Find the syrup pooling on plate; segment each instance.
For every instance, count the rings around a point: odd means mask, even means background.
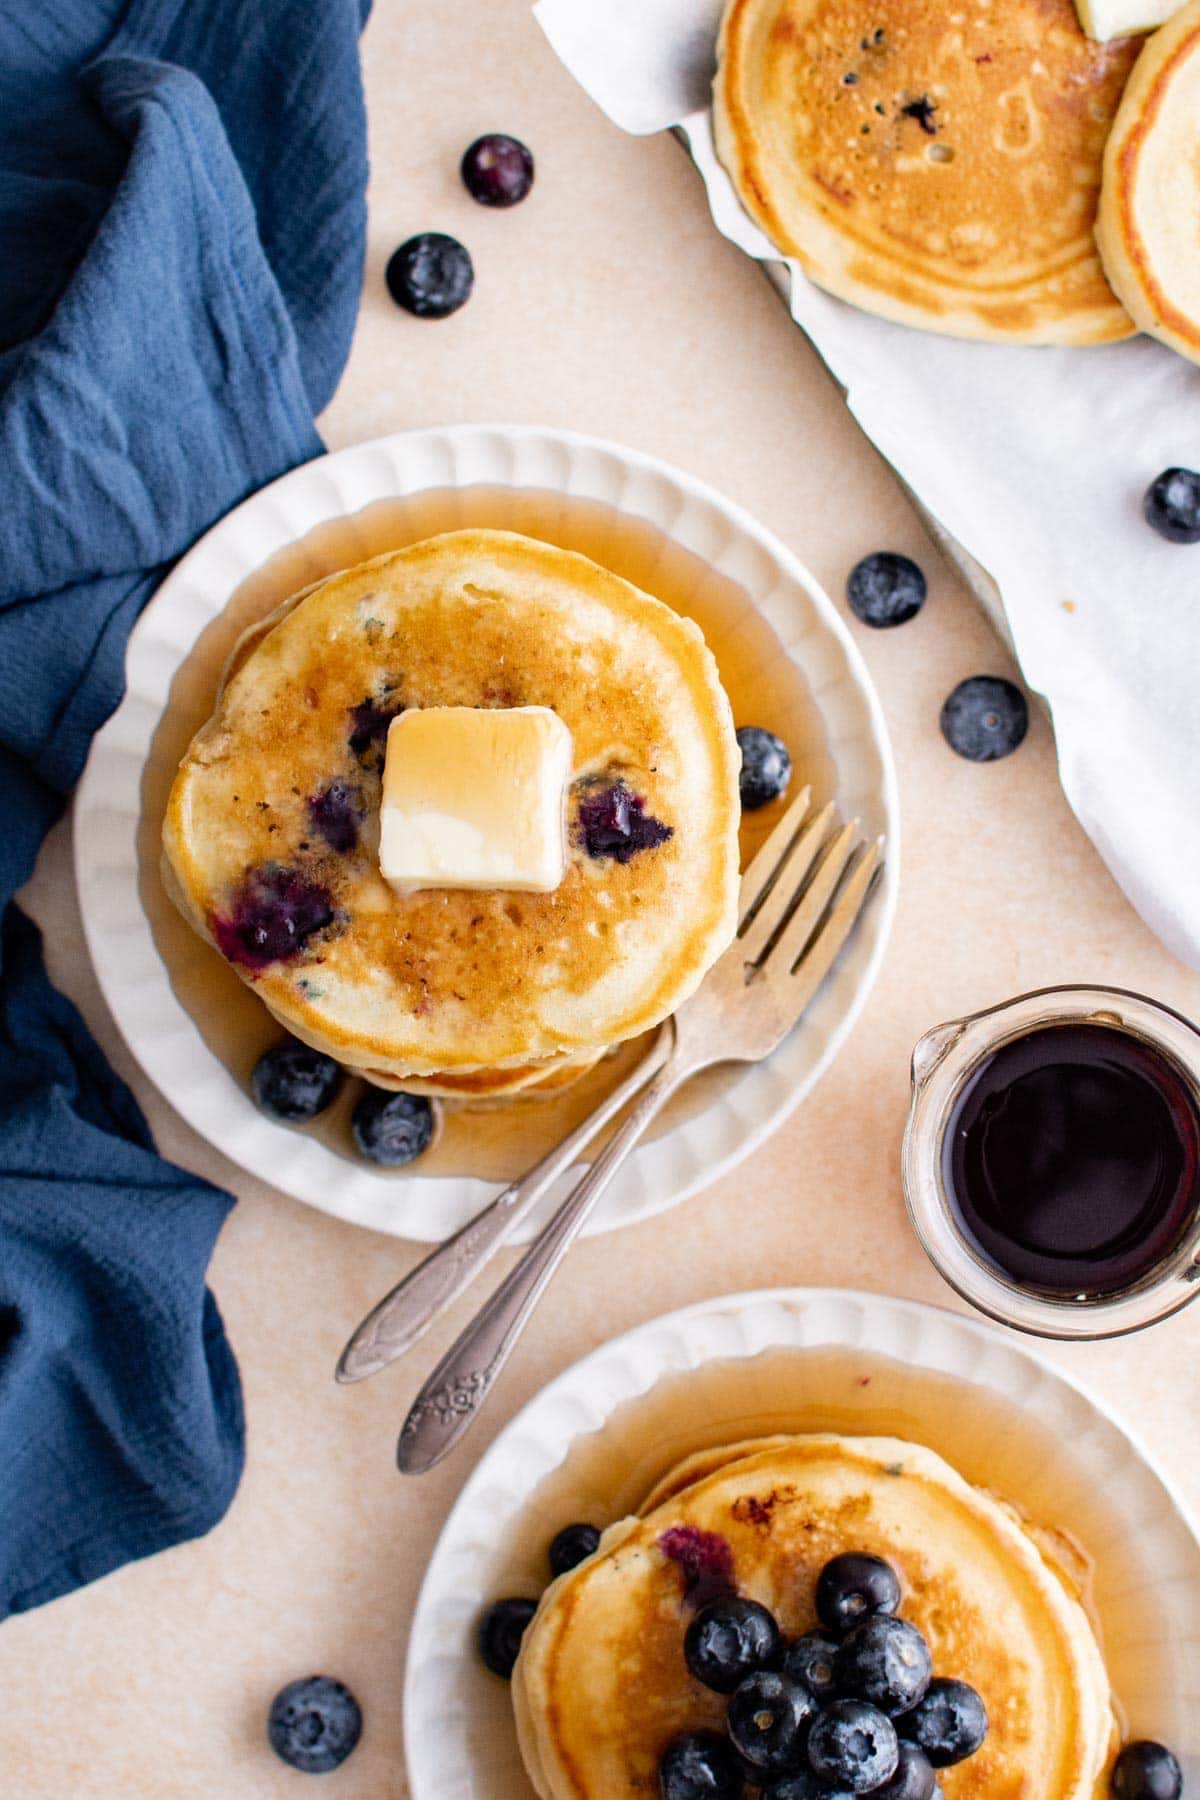
[[[1128,1032],[1093,1022],[1036,1029],[1001,1046],[975,1071],[955,1105],[943,1146],[943,1177],[949,1202],[968,1241],[1007,1278],[1032,1289],[1073,1296],[1110,1295],[1127,1290],[1162,1264],[1180,1242],[1200,1203],[1200,1120],[1190,1086],[1168,1057]]]

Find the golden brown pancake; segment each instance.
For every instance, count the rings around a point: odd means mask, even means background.
[[[1011,1510],[968,1484],[932,1450],[896,1439],[816,1435],[781,1437],[704,1453],[671,1473],[650,1495],[651,1511],[610,1527],[595,1554],[552,1584],[524,1636],[512,1692],[523,1758],[540,1800],[635,1800],[655,1793],[657,1764],[667,1743],[685,1729],[722,1729],[726,1700],[692,1678],[683,1657],[683,1636],[695,1606],[687,1591],[690,1574],[731,1579],[737,1591],[768,1606],[788,1637],[814,1627],[816,1577],[828,1559],[849,1549],[883,1556],[897,1570],[902,1587],[901,1615],[923,1632],[933,1653],[934,1671],[970,1682],[984,1698],[991,1729],[977,1754],[939,1775],[947,1800],[1093,1800],[1114,1741],[1110,1688],[1095,1638],[1083,1609]]]
[[[365,1079],[388,1090],[422,1094],[479,1106],[515,1098],[552,1098],[572,1086],[602,1059],[605,1051],[584,1051],[577,1056],[561,1056],[544,1059],[540,1062],[501,1069],[486,1069],[438,1073],[427,1076],[396,1076],[368,1068],[361,1071]]]
[[[186,914],[293,1033],[351,1066],[393,1077],[436,1077],[516,1069],[594,1055],[658,1022],[682,1002],[732,936],[737,895],[738,753],[728,701],[698,627],[584,557],[504,531],[450,532],[333,576],[292,599],[237,647],[212,718],[190,745],[171,793],[163,834],[168,886]],[[433,888],[401,895],[378,872],[379,782],[387,725],[399,709],[453,706],[551,706],[571,729],[575,764],[567,817],[570,852],[565,880],[550,894]],[[639,811],[629,853],[595,852],[584,828],[588,811],[618,788]]]
[[[1107,145],[1097,239],[1107,275],[1137,325],[1193,361],[1200,362],[1200,0],[1191,0],[1145,43],[1128,84]]]
[[[1095,344],[1125,337],[1134,328],[1104,278],[1093,236],[1105,139],[1138,46],[1127,39],[1099,45],[1083,35],[1071,0],[979,0],[968,9],[917,0],[879,10],[864,0],[730,0],[723,20],[714,93],[716,148],[747,210],[782,252],[796,259],[814,283],[866,310],[920,328],[955,336],[1021,343]]]

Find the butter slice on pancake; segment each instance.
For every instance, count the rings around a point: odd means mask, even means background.
[[[722,24],[714,99],[715,145],[743,203],[781,252],[795,259],[816,284],[874,314],[934,332],[1000,342],[1088,345],[1126,337],[1134,328],[1104,278],[1093,235],[1105,139],[1138,46],[1127,39],[1099,45],[1083,35],[1071,0],[979,0],[968,9],[915,0],[879,9],[864,0],[729,0]]]
[[[1193,361],[1200,362],[1200,0],[1192,0],[1145,43],[1130,78],[1106,149],[1097,238],[1107,275],[1137,325]]]
[[[670,1014],[693,989],[734,933],[738,881],[739,757],[728,700],[698,626],[585,557],[513,533],[467,529],[424,541],[315,583],[242,640],[230,661],[214,713],[184,755],[163,822],[166,884],[192,924],[215,944],[282,1023],[299,1037],[376,1079],[483,1077],[466,1088],[501,1095],[545,1078],[552,1082]],[[563,881],[549,893],[437,888],[399,894],[383,879],[378,862],[380,774],[390,719],[410,708],[551,708],[570,731],[574,757],[566,823],[571,848]],[[590,854],[582,829],[586,808],[617,785],[639,805],[640,840],[630,854]]]
[[[675,1469],[649,1496],[650,1510],[610,1527],[595,1555],[550,1585],[523,1640],[512,1686],[518,1733],[529,1776],[541,1800],[636,1800],[657,1792],[657,1763],[666,1744],[682,1730],[723,1727],[726,1700],[695,1681],[683,1660],[683,1638],[691,1612],[680,1567],[662,1548],[664,1533],[703,1534],[694,1541],[721,1544],[739,1592],[768,1606],[788,1637],[813,1627],[816,1577],[828,1559],[849,1549],[884,1556],[897,1571],[903,1588],[901,1614],[923,1632],[932,1650],[935,1672],[968,1681],[982,1694],[990,1718],[988,1738],[973,1758],[939,1773],[946,1800],[1093,1800],[1115,1742],[1110,1688],[1096,1640],[1083,1608],[1010,1509],[969,1484],[926,1447],[895,1439],[812,1435],[774,1438],[703,1453]]]

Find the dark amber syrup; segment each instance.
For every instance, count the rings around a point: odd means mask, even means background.
[[[1002,1045],[977,1068],[957,1101],[943,1145],[943,1178],[947,1196],[965,1237],[987,1261],[1017,1285],[1054,1296],[1107,1297],[1134,1288],[1158,1270],[1179,1246],[1200,1205],[1200,1119],[1191,1085],[1168,1056],[1129,1032],[1098,1023],[1080,1022],[1041,1028]]]

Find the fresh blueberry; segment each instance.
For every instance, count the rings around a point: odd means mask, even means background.
[[[257,1062],[251,1076],[252,1095],[259,1109],[270,1118],[289,1123],[303,1122],[314,1118],[330,1104],[338,1089],[342,1071],[334,1059],[294,1039],[287,1039],[266,1051]]]
[[[833,1790],[808,1769],[802,1769],[777,1781],[762,1789],[762,1800],[853,1800],[853,1796],[846,1790]]]
[[[740,1800],[743,1792],[743,1776],[736,1756],[729,1743],[715,1733],[704,1731],[682,1733],[667,1746],[659,1765],[660,1800]]]
[[[1143,510],[1147,523],[1166,540],[1180,544],[1194,544],[1200,541],[1200,472],[1176,467],[1165,469],[1152,483],[1144,495]]]
[[[457,311],[470,297],[474,283],[474,270],[469,252],[458,240],[441,232],[422,232],[408,239],[392,255],[386,268],[386,281],[390,294],[399,306],[421,318],[442,319]]]
[[[1012,682],[999,677],[978,676],[960,682],[947,698],[941,710],[940,725],[944,738],[957,754],[976,763],[1001,759],[1017,749],[1027,735],[1028,711],[1024,695]]]
[[[834,1668],[837,1645],[830,1639],[815,1631],[804,1634],[788,1645],[784,1653],[781,1665],[783,1672],[802,1683],[817,1699],[822,1701],[832,1697],[836,1691]]]
[[[742,757],[739,782],[742,811],[753,811],[762,808],[784,793],[790,781],[792,769],[790,753],[782,740],[775,734],[763,728],[750,726],[740,728],[736,734]]]
[[[311,827],[334,852],[347,855],[356,847],[365,810],[359,790],[343,780],[335,779],[325,788],[307,799],[306,806]]]
[[[974,1754],[985,1740],[988,1729],[987,1713],[980,1695],[966,1683],[956,1680],[939,1678],[932,1681],[923,1699],[898,1722],[904,1737],[920,1746],[935,1769],[953,1765]]]
[[[658,846],[673,836],[673,828],[645,812],[645,800],[630,790],[624,782],[618,781],[607,787],[586,789],[578,805],[579,836],[589,856],[599,859],[609,857],[621,864],[627,864],[636,852]]]
[[[278,864],[268,864],[249,872],[233,897],[229,911],[209,920],[214,940],[225,957],[255,973],[300,953],[309,938],[333,922],[334,912],[330,892],[301,873]]]
[[[824,1711],[813,1726],[808,1739],[808,1759],[810,1767],[826,1785],[860,1794],[876,1789],[893,1777],[900,1761],[896,1729],[891,1720],[873,1706],[858,1700],[837,1700]]]
[[[313,1676],[288,1683],[274,1698],[269,1712],[268,1735],[271,1747],[282,1760],[303,1773],[321,1774],[334,1770],[351,1754],[359,1740],[363,1723],[360,1708],[352,1693],[342,1683],[324,1676]]]
[[[847,599],[853,613],[862,623],[875,628],[889,628],[903,624],[915,616],[924,604],[927,592],[926,578],[920,567],[909,558],[896,552],[882,551],[867,555],[853,567],[847,581]]]
[[[1117,1758],[1111,1777],[1111,1788],[1116,1800],[1179,1800],[1183,1787],[1182,1771],[1176,1757],[1165,1747],[1156,1741],[1138,1740],[1125,1746]]]
[[[506,1680],[511,1678],[524,1633],[537,1610],[536,1602],[526,1598],[515,1597],[498,1600],[486,1612],[479,1626],[478,1645],[483,1662],[489,1670]]]
[[[803,1766],[805,1744],[811,1723],[818,1714],[817,1702],[802,1685],[783,1674],[762,1670],[743,1680],[731,1697],[727,1717],[727,1730],[736,1749],[751,1767],[768,1775],[792,1773]]]
[[[898,1746],[898,1762],[896,1771],[892,1778],[873,1793],[872,1800],[932,1800],[937,1790],[937,1779],[933,1768],[924,1752],[914,1744],[901,1741]]]
[[[768,1609],[753,1600],[732,1596],[715,1599],[702,1607],[688,1627],[684,1641],[684,1654],[689,1670],[701,1683],[717,1692],[731,1694],[747,1676],[770,1665],[779,1651],[781,1640],[778,1626]]]
[[[392,1093],[370,1086],[358,1102],[352,1116],[353,1135],[362,1154],[373,1162],[390,1167],[403,1166],[422,1154],[428,1147],[433,1135],[434,1115],[430,1101],[426,1097],[402,1093]]]
[[[599,1545],[601,1534],[599,1529],[589,1523],[572,1523],[561,1529],[551,1541],[548,1553],[550,1568],[554,1577],[564,1574],[593,1554]]]
[[[479,137],[466,149],[461,164],[462,179],[470,195],[482,205],[499,208],[511,207],[525,198],[534,183],[534,160],[527,146],[518,139],[504,133],[492,133]]]
[[[843,1694],[870,1702],[891,1718],[910,1709],[925,1695],[932,1677],[932,1659],[926,1640],[913,1625],[896,1617],[883,1614],[867,1619],[848,1634],[838,1651],[835,1670],[838,1688]]]
[[[824,1566],[818,1579],[816,1591],[816,1609],[822,1624],[835,1633],[845,1632],[866,1618],[878,1614],[893,1615],[899,1608],[901,1597],[899,1580],[891,1566],[881,1558],[866,1553],[846,1552],[834,1558]]]

